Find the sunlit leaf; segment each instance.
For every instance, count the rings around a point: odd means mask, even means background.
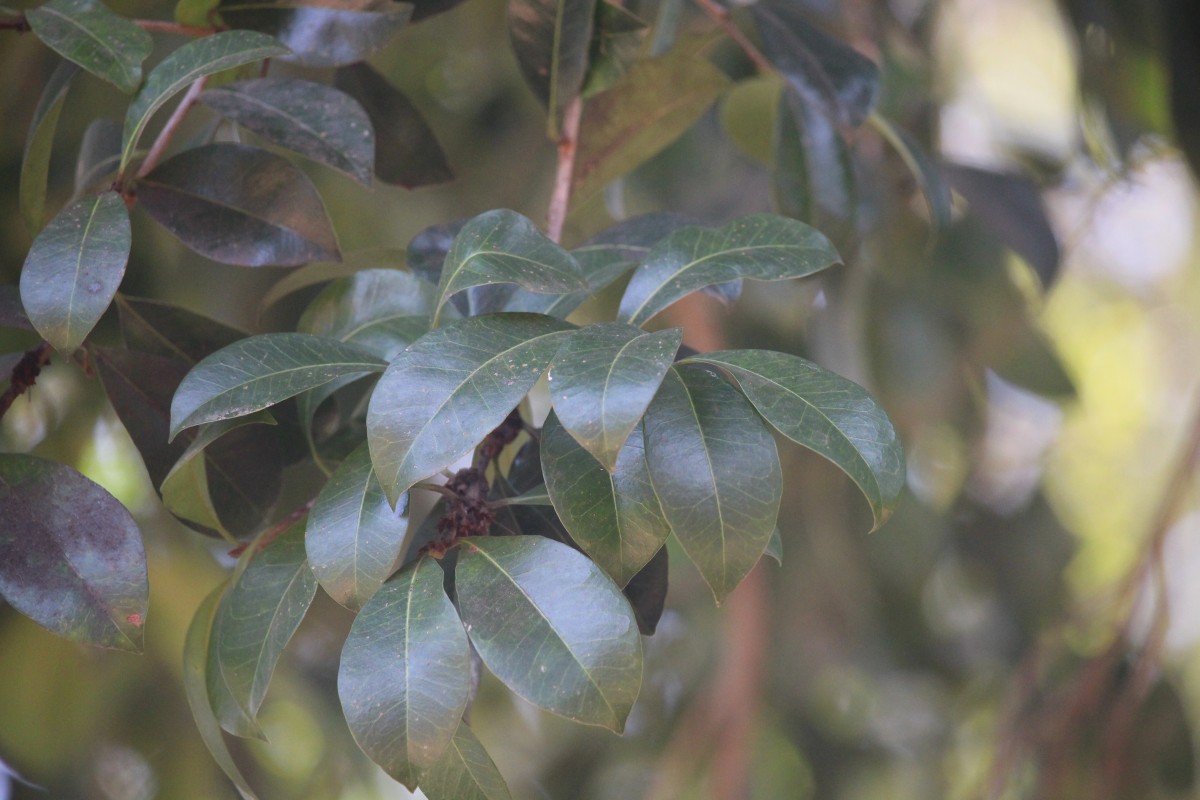
[[[27,454],[0,454],[0,595],[12,606],[52,632],[78,642],[140,653],[148,600],[146,559],[138,526],[126,509],[108,492],[68,466]]]
[[[456,570],[456,584],[461,614],[474,647],[490,670],[513,691],[538,706],[578,722],[599,725],[620,733],[641,686],[642,650],[636,619],[621,592],[590,559],[569,547],[539,536],[471,537],[462,545]]]
[[[464,628],[443,588],[443,571],[433,558],[421,558],[383,585],[357,616],[343,647],[337,689],[349,727],[360,747],[393,778],[414,789],[420,772],[435,767],[446,754],[465,710],[470,690],[471,655]]]
[[[340,258],[336,238],[320,196],[307,176],[286,158],[256,147],[229,143],[219,143],[186,150],[155,168],[138,183],[138,201],[147,213],[191,249],[215,261],[242,266],[289,265]]]
[[[413,8],[412,4],[378,0],[357,0],[335,4],[307,4],[290,0],[223,0],[219,7],[221,18],[232,27],[249,29],[269,34],[288,46],[300,63],[314,67],[339,66],[365,60],[385,45],[410,19]]]
[[[564,107],[579,94],[586,73],[596,0],[508,0],[508,32],[518,64],[526,81],[540,100],[550,111],[549,133],[552,137],[557,135],[559,114]]]
[[[132,22],[114,13],[97,0],[52,0],[25,13],[32,31],[46,44],[65,58],[77,64],[93,74],[113,84],[126,93],[132,93],[138,88],[142,78],[141,64],[150,54],[154,44],[151,36]]]
[[[464,722],[459,724],[449,746],[438,761],[421,775],[420,782],[421,792],[430,800],[512,800],[512,796],[501,774],[471,729]]]
[[[19,205],[27,231],[36,236],[41,230],[45,222],[45,205],[50,158],[53,140],[61,110],[72,81],[78,70],[78,66],[70,62],[64,62],[57,67],[44,87],[33,116],[26,138],[21,167],[19,190]]]
[[[129,215],[123,199],[118,193],[109,192],[80,200],[61,211],[36,238],[21,271],[20,286],[23,304],[38,333],[62,353],[69,355],[81,345],[112,300],[124,275],[132,241]]]

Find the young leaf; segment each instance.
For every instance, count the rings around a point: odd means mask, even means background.
[[[61,211],[36,238],[23,266],[20,279],[21,298],[30,320],[40,335],[66,356],[81,345],[112,300],[123,277],[131,246],[131,230],[128,212],[122,197],[113,191],[80,200]]]
[[[453,606],[443,588],[443,571],[434,559],[424,557],[410,565],[381,587],[357,616],[344,645],[338,677],[338,692],[349,728],[362,750],[391,776],[412,789],[422,771],[435,767],[447,752],[465,711],[470,691],[471,656],[467,636]]]
[[[248,730],[240,724],[243,719],[254,721],[281,653],[296,630],[315,596],[317,582],[305,558],[304,525],[296,524],[264,549],[253,556],[241,574],[237,575],[221,600],[214,618],[210,644],[210,666],[214,661],[220,675],[209,675],[210,701],[221,700],[212,704],[218,720],[225,730],[238,735],[256,735],[257,725]],[[229,691],[213,692],[214,679]],[[235,708],[224,707],[227,700],[234,702]]]
[[[484,213],[468,222],[457,235],[446,257],[441,273],[434,315],[435,324],[445,302],[454,294],[468,288],[496,284],[515,283],[532,292],[554,294],[562,294],[588,288],[577,263],[571,255],[543,235],[531,221],[516,212],[502,209]]]
[[[738,219],[719,229],[688,227],[677,230],[657,245],[634,274],[621,301],[618,318],[633,325],[641,325],[671,304],[697,289],[741,278],[780,280],[807,276],[841,261],[837,253],[825,235],[803,223],[769,214],[759,214]]]
[[[50,2],[28,11],[26,17],[33,32],[46,44],[62,56],[127,93],[133,93],[142,81],[141,64],[150,54],[154,44],[151,36],[132,22],[112,12],[97,0],[50,0]]]
[[[759,560],[775,527],[782,492],[780,463],[773,437],[741,394],[714,373],[697,366],[674,367],[667,375],[645,418],[646,458],[651,481],[673,533],[711,588],[719,604]]]
[[[514,692],[540,707],[581,723],[598,725],[620,733],[640,688],[642,673],[642,650],[636,620],[620,591],[589,558],[566,546],[538,536],[472,537],[463,543],[455,572],[460,611],[472,643],[489,669]]]
[[[555,139],[562,109],[579,94],[586,73],[596,0],[508,0],[508,30],[518,64],[526,81],[550,112],[549,135]]]
[[[682,340],[682,329],[677,328],[651,333],[623,323],[601,323],[583,327],[565,342],[549,371],[551,401],[562,427],[608,470],[613,471],[625,440],[640,420],[672,362]]]
[[[363,442],[335,471],[314,502],[307,525],[305,547],[313,571],[321,585],[334,600],[352,610],[361,609],[392,572],[404,546],[408,526],[407,503],[404,497],[393,512],[373,471],[367,445]]]
[[[374,132],[365,111],[354,99],[332,87],[309,81],[287,78],[264,78],[234,83],[207,90],[200,95],[200,100],[215,111],[262,136],[265,140],[342,171],[362,183],[370,185],[374,169],[375,151]]]
[[[252,267],[268,265],[292,266],[316,260],[335,260],[340,257],[336,237],[320,197],[309,178],[286,158],[259,148],[239,144],[217,143],[187,150],[162,163],[138,182],[138,199],[144,210],[190,249],[221,263]]]
[[[872,508],[876,529],[888,518],[904,485],[905,463],[900,442],[887,415],[865,390],[850,381],[796,356],[765,350],[734,350],[698,355],[684,362],[703,362],[727,370],[736,380],[742,391],[762,416],[783,435],[825,457],[845,472],[859,486]]]
[[[68,466],[26,454],[0,454],[0,597],[53,633],[81,643],[136,652],[141,652],[148,597],[146,560],[139,529],[129,512],[108,492]]]
[[[421,792],[430,800],[513,800],[503,777],[478,739],[465,722],[461,722],[456,730],[449,746],[438,761],[421,775],[420,782]]]
[[[255,336],[235,343],[207,357],[193,368],[184,379],[176,393],[171,408],[171,439],[183,429],[203,423],[249,414],[345,375],[382,371],[387,364],[359,348],[332,339],[297,333],[276,333]]]
[[[291,0],[224,0],[219,7],[220,16],[228,25],[269,34],[288,46],[300,63],[312,67],[333,67],[363,61],[379,50],[409,21],[413,8],[411,4],[381,0],[362,0],[334,5],[307,5]]]
[[[411,188],[444,183],[454,177],[443,151],[426,121],[413,103],[368,64],[363,63],[341,68],[335,74],[335,87],[358,101],[368,116],[374,131],[375,146],[374,167],[376,177],[386,183]]]
[[[19,205],[27,231],[35,236],[40,232],[45,222],[45,204],[50,157],[54,135],[62,108],[71,83],[79,68],[71,62],[63,62],[54,71],[42,92],[27,134],[22,160],[19,187]]]
[[[431,331],[398,355],[377,384],[368,407],[367,432],[374,466],[390,502],[394,504],[401,493],[470,452],[486,434],[500,424],[542,374],[569,333],[570,325],[539,315],[505,314],[471,318]]]
[[[546,420],[541,436],[541,462],[547,490],[559,517],[574,541],[620,586],[625,586],[654,557],[672,532],[652,487],[645,459],[642,431],[636,427],[625,443],[615,468],[610,471],[598,462],[571,437],[552,413]]]
[[[133,156],[137,143],[151,116],[175,94],[199,78],[252,62],[287,54],[289,50],[270,37],[253,31],[232,30],[197,39],[184,45],[169,55],[153,69],[141,90],[128,108],[124,125],[122,154],[120,168],[123,172]]]

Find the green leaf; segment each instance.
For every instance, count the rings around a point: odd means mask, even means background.
[[[276,333],[256,336],[237,342],[207,357],[193,368],[184,379],[176,393],[171,408],[171,439],[183,429],[203,423],[249,414],[344,375],[380,372],[387,364],[359,348],[331,339],[298,333]]]
[[[188,702],[201,737],[213,758],[236,787],[243,800],[257,800],[256,796],[238,767],[229,751],[216,718],[209,704],[207,687],[208,679],[208,654],[214,614],[228,584],[222,584],[209,594],[198,608],[188,628],[183,650],[183,684]]]
[[[670,535],[671,530],[652,486],[645,459],[641,427],[635,428],[622,449],[615,469],[610,471],[600,464],[567,433],[552,413],[546,421],[541,434],[541,458],[546,487],[559,517],[574,541],[620,586],[625,586],[656,554]]]
[[[587,74],[581,91],[585,97],[608,89],[624,75],[638,56],[649,26],[638,17],[623,7],[607,0],[602,0],[596,7],[596,18],[589,51]]]
[[[127,93],[135,92],[142,79],[141,64],[150,54],[154,44],[151,36],[132,22],[115,14],[97,0],[50,0],[50,2],[26,12],[26,18],[33,32],[46,44],[62,56]]]
[[[435,286],[409,273],[391,269],[367,269],[335,281],[321,291],[304,312],[297,324],[298,331],[334,338],[354,344],[385,360],[390,360],[402,349],[428,331],[430,315],[434,307]]]
[[[33,116],[26,138],[21,167],[19,190],[19,205],[27,231],[35,236],[41,231],[45,221],[45,205],[50,158],[54,136],[61,110],[72,81],[79,68],[71,62],[64,62],[57,67],[44,87]]]
[[[226,0],[218,6],[221,16],[229,26],[268,33],[289,47],[301,64],[312,67],[332,67],[363,61],[382,48],[411,19],[413,4],[393,2],[389,0],[358,0],[337,5],[309,5],[289,0]]]
[[[620,733],[640,688],[642,673],[642,649],[636,621],[626,599],[597,566],[585,556],[566,546],[538,536],[472,537],[462,544],[455,576],[460,610],[471,640],[484,663],[510,689],[539,707],[581,723],[599,725]]]
[[[153,69],[141,90],[128,108],[124,125],[122,154],[120,168],[123,173],[132,157],[139,139],[152,115],[177,93],[199,78],[252,62],[288,54],[288,50],[270,37],[253,31],[236,30],[219,33],[191,41],[169,55]]]
[[[443,590],[443,572],[435,560],[426,557],[414,562],[381,587],[356,618],[344,645],[338,677],[338,692],[349,728],[361,749],[395,779],[413,789],[421,772],[436,766],[447,752],[467,705],[471,679],[471,655],[467,637],[452,603]]]
[[[509,497],[504,497],[495,501],[496,505],[502,506],[511,505],[536,506],[552,506],[552,502],[545,486],[543,485],[520,494]]]
[[[930,219],[935,230],[942,230],[951,224],[951,192],[938,167],[912,137],[878,113],[872,113],[869,119],[873,125],[901,157],[913,178],[919,186],[929,211]]]
[[[178,460],[164,479],[164,483],[177,471],[187,463],[201,454],[210,446],[230,432],[247,425],[263,425],[274,426],[279,423],[269,411],[263,410],[250,415],[224,420],[197,426],[194,437]]]
[[[744,154],[769,167],[773,166],[774,156],[774,136],[782,83],[778,74],[770,73],[740,81],[722,100],[719,107],[719,114],[722,126],[733,144]]]
[[[508,31],[518,64],[527,83],[550,112],[548,131],[551,138],[556,138],[561,110],[579,94],[586,74],[596,0],[508,0]]]
[[[177,305],[161,301],[120,294],[116,298],[120,330],[129,349],[175,359],[191,366],[214,352],[247,337],[248,333]]]
[[[774,190],[776,205],[780,212],[817,226],[837,236],[850,238],[853,234],[858,202],[855,169],[850,151],[833,122],[822,113],[815,98],[800,95],[786,88],[780,97],[780,105],[776,116]]]
[[[431,331],[401,353],[392,362],[374,390],[368,410],[367,429],[373,463],[390,502],[394,503],[401,493],[472,451],[483,437],[501,423],[541,376],[569,332],[571,326],[546,316],[520,314],[503,314],[471,318]]]
[[[904,485],[905,462],[901,445],[891,422],[884,411],[864,389],[850,381],[796,356],[765,350],[734,350],[698,355],[686,361],[708,363],[728,371],[736,380],[742,391],[762,416],[783,435],[823,456],[844,471],[859,487],[872,507],[876,529],[888,518]]]
[[[446,156],[425,119],[410,99],[392,85],[368,64],[363,63],[341,68],[335,72],[335,87],[358,101],[370,119],[375,138],[374,168],[376,177],[386,183],[411,188],[444,183],[454,178],[453,173],[448,165]]]
[[[689,227],[676,230],[654,248],[632,277],[621,302],[618,318],[634,325],[641,325],[671,304],[697,289],[741,278],[780,280],[807,276],[841,261],[830,241],[818,231],[801,222],[768,214],[759,214],[738,219],[719,229]]]
[[[219,18],[216,11],[220,0],[176,0],[173,16],[177,23],[199,27],[207,27],[213,25]]]
[[[307,176],[286,158],[259,148],[233,143],[219,143],[186,150],[158,166],[138,182],[138,201],[146,212],[193,251],[222,263],[253,267],[268,265],[292,266],[316,260],[335,260],[340,257],[336,237],[319,194]]]
[[[592,97],[584,110],[572,190],[573,206],[591,196],[613,180],[631,171],[671,144],[699,119],[730,83],[728,78],[712,64],[693,54],[690,48],[680,48],[667,56],[635,63],[613,87]]]
[[[30,320],[40,335],[62,353],[68,356],[81,345],[112,300],[123,277],[131,246],[131,230],[128,212],[122,197],[114,191],[80,200],[61,211],[36,238],[25,260],[20,279],[21,298]]]
[[[577,263],[571,255],[544,236],[530,220],[513,211],[501,209],[484,213],[469,221],[457,235],[446,257],[440,279],[434,316],[435,325],[442,307],[451,296],[468,288],[496,284],[514,283],[534,293],[561,294],[588,288]]]
[[[309,81],[287,78],[263,78],[228,84],[203,92],[199,100],[222,115],[255,132],[269,142],[340,170],[362,183],[370,185],[374,169],[375,149],[374,132],[365,111],[354,99],[334,88]]]
[[[0,454],[0,594],[8,603],[50,631],[77,642],[141,653],[148,598],[146,559],[138,526],[126,509],[104,489],[66,465],[23,454]]]
[[[358,250],[345,254],[340,262],[316,262],[305,265],[293,271],[273,285],[264,296],[260,307],[264,310],[269,308],[286,296],[312,286],[344,277],[349,277],[362,270],[368,269],[401,268],[405,263],[405,254],[403,249],[381,247]]]
[[[253,554],[243,572],[236,576],[219,604],[214,618],[210,644],[209,697],[219,722],[224,729],[237,735],[258,736],[257,726],[245,727],[244,720],[254,721],[280,655],[305,615],[315,595],[317,582],[305,559],[304,524],[296,524],[261,551]],[[213,691],[214,682],[223,685],[219,691]],[[211,670],[215,660],[217,675]],[[226,706],[230,700],[235,707]]]
[[[316,499],[309,516],[305,542],[309,562],[320,584],[334,600],[352,610],[361,609],[392,572],[403,549],[408,528],[407,501],[403,498],[394,512],[389,505],[371,465],[369,449],[364,441],[336,470]]]
[[[638,423],[671,365],[682,341],[682,328],[674,328],[649,334],[624,323],[601,323],[583,327],[565,342],[550,369],[549,376],[551,399],[558,419],[569,433],[608,470],[614,470],[625,440]]]
[[[88,126],[81,141],[75,167],[74,182],[74,198],[98,192],[111,183],[111,177],[115,172],[119,164],[121,148],[121,125],[111,118],[100,118],[92,121]]]
[[[464,722],[459,724],[449,746],[438,761],[420,777],[420,791],[430,800],[513,800],[503,777],[476,736]]]
[[[783,551],[782,537],[777,526],[772,533],[764,550],[764,554],[776,561],[777,565],[782,565]]]
[[[655,555],[629,582],[623,589],[623,593],[629,601],[636,617],[640,633],[644,636],[653,636],[664,610],[669,581],[669,556],[668,549],[665,545]]]
[[[741,394],[711,371],[696,365],[672,368],[645,416],[646,459],[652,484],[673,533],[698,568],[719,604],[759,560],[775,527],[782,492],[780,462],[773,437]]]

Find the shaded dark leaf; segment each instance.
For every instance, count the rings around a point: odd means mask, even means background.
[[[359,250],[345,254],[340,262],[315,262],[296,269],[280,280],[265,294],[261,303],[261,308],[266,309],[290,294],[315,285],[344,277],[349,277],[362,270],[383,268],[396,269],[405,265],[405,254],[403,249],[381,247]]]
[[[114,174],[119,164],[121,149],[122,133],[120,123],[108,118],[99,118],[90,123],[83,136],[76,162],[74,178],[74,190],[77,197],[100,190],[104,180]]]
[[[414,7],[411,20],[414,23],[429,17],[448,11],[461,4],[465,0],[411,0],[411,3]]]
[[[432,766],[420,777],[420,791],[430,800],[513,800],[502,776],[482,745],[466,723],[462,721],[455,732],[450,744],[439,761]]]
[[[665,606],[669,580],[669,557],[667,548],[663,546],[655,555],[626,585],[623,592],[630,603],[638,623],[640,633],[644,636],[652,636],[655,632]]]
[[[382,48],[410,19],[413,9],[412,4],[379,0],[356,0],[344,3],[324,5],[307,4],[285,0],[278,2],[255,0],[223,0],[218,9],[223,20],[232,27],[254,30],[273,36],[289,48],[300,63],[314,67],[333,67],[363,61]]]
[[[849,149],[832,122],[820,110],[813,100],[788,89],[781,94],[779,111],[776,117],[774,188],[776,204],[781,213],[812,224],[840,239],[853,232],[858,200],[854,167]]]
[[[93,74],[113,84],[126,93],[132,93],[138,88],[142,78],[141,64],[150,54],[154,44],[151,36],[132,22],[114,13],[97,0],[52,0],[27,12],[26,18],[34,33],[46,44],[65,58],[77,64]]]
[[[0,286],[0,327],[11,328],[33,331],[34,327],[28,318],[21,302],[18,286]]]
[[[638,17],[620,5],[602,0],[596,5],[595,22],[589,49],[587,73],[581,90],[585,97],[609,88],[626,73],[637,57],[649,26]]]
[[[45,222],[45,205],[50,158],[53,140],[61,110],[72,81],[80,69],[73,62],[64,62],[59,65],[46,83],[34,112],[26,138],[21,167],[19,187],[19,206],[28,232],[35,236],[40,232]]]
[[[556,138],[561,110],[579,94],[586,73],[596,0],[508,0],[508,32],[522,75],[537,97],[550,111],[549,134]]]
[[[127,346],[132,350],[177,359],[190,366],[214,352],[248,336],[246,332],[170,303],[120,294],[115,299],[121,332]]]
[[[871,119],[872,123],[876,127],[899,154],[917,183],[928,207],[931,222],[936,230],[942,230],[951,223],[951,193],[940,168],[911,136],[879,114],[874,114]]]

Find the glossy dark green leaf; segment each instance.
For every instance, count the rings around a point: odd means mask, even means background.
[[[479,740],[465,722],[459,724],[449,746],[438,761],[420,777],[420,791],[430,800],[513,800],[508,787],[499,771]]]
[[[50,158],[53,140],[61,110],[72,81],[79,68],[73,62],[63,62],[57,67],[44,87],[33,116],[26,138],[21,167],[19,187],[19,206],[28,232],[35,236],[40,232],[45,222],[45,205]]]
[[[151,36],[132,22],[114,13],[97,0],[52,0],[26,12],[26,19],[37,37],[62,56],[127,93],[133,93],[142,80],[142,63],[150,54],[154,44]]]
[[[883,524],[893,509],[905,481],[905,463],[902,448],[893,426],[883,409],[857,384],[796,356],[767,350],[732,350],[695,356],[687,361],[708,363],[728,371],[760,414],[783,435],[825,457],[841,469],[859,486],[872,508],[876,527]]]
[[[106,185],[111,185],[111,178],[119,165],[121,149],[121,125],[111,118],[99,118],[89,123],[81,141],[75,167],[74,180],[75,197],[98,192]]]
[[[541,433],[541,461],[547,489],[558,516],[574,541],[620,586],[625,586],[658,552],[672,532],[651,483],[646,463],[641,427],[635,428],[622,449],[615,469],[609,471],[578,444],[552,413],[547,419]]]
[[[873,125],[896,151],[904,162],[924,197],[934,230],[945,229],[951,222],[951,193],[939,167],[910,135],[879,114],[874,112],[870,118]]]
[[[353,98],[335,88],[314,82],[289,78],[264,78],[223,85],[206,91],[199,96],[201,101],[222,115],[255,132],[269,142],[335,168],[366,184],[370,185],[374,169],[375,149],[374,132],[365,111]]]
[[[466,633],[443,587],[443,571],[433,558],[421,558],[383,585],[357,616],[343,647],[338,677],[338,692],[349,728],[361,748],[391,776],[412,789],[422,771],[435,767],[447,752],[466,708],[470,689],[471,655]]]
[[[409,269],[415,274],[435,284],[440,282],[445,259],[457,235],[471,219],[465,218],[446,223],[435,224],[424,229],[411,240],[405,252]],[[464,304],[459,310],[467,310]]]
[[[820,232],[801,222],[769,214],[759,214],[738,219],[719,229],[689,227],[678,230],[656,245],[632,277],[621,302],[618,318],[634,325],[641,325],[671,304],[697,289],[741,278],[779,280],[807,276],[841,261],[830,241]]]
[[[183,684],[187,700],[201,737],[210,753],[226,775],[234,784],[243,800],[257,800],[256,796],[241,772],[228,749],[219,725],[209,703],[207,686],[208,680],[208,654],[214,616],[218,605],[226,589],[226,584],[222,584],[210,593],[199,606],[188,628],[183,650]]]
[[[167,480],[187,462],[196,458],[210,446],[232,431],[247,425],[262,425],[275,426],[279,423],[269,411],[263,410],[250,415],[214,422],[199,426],[194,429],[194,435],[177,462],[173,465],[164,482]]]
[[[610,88],[625,74],[638,57],[649,26],[642,20],[621,5],[603,0],[596,5],[595,22],[589,52],[587,72],[582,90],[585,97]]]
[[[776,561],[777,564],[782,565],[783,553],[783,547],[782,540],[778,527],[772,533],[770,538],[764,551],[764,555],[769,557]]]
[[[550,111],[550,136],[557,137],[558,121],[562,109],[579,94],[586,74],[596,0],[508,0],[508,32],[522,75],[537,97]]]
[[[456,582],[460,611],[472,643],[489,669],[513,691],[538,706],[581,723],[599,725],[620,733],[640,688],[642,673],[642,651],[637,622],[627,601],[608,577],[588,558],[569,547],[539,536],[472,537],[462,545],[456,570]]]
[[[353,0],[336,4],[319,5],[283,0],[223,0],[219,7],[222,19],[230,26],[258,31],[275,37],[289,48],[301,64],[313,67],[341,66],[365,60],[384,46],[410,19],[413,8],[412,4],[378,0]]]
[[[431,331],[398,355],[392,362],[374,390],[368,410],[367,431],[374,466],[391,503],[403,492],[470,452],[492,430],[501,423],[541,376],[569,332],[569,325],[541,315],[505,314],[471,318]]]
[[[572,190],[573,204],[589,197],[615,179],[631,171],[671,144],[702,116],[729,84],[728,78],[717,68],[686,47],[661,58],[639,61],[611,88],[592,97],[587,104],[583,115]]]
[[[253,267],[268,265],[292,266],[316,260],[335,260],[340,257],[336,237],[318,192],[306,175],[287,159],[265,150],[239,144],[219,143],[186,150],[155,168],[138,183],[138,201],[148,214],[195,252],[222,263]]]
[[[429,329],[429,318],[434,306],[435,286],[412,274],[392,269],[365,269],[349,277],[338,279],[321,291],[304,312],[297,324],[298,331],[334,338],[357,345],[387,361]]]
[[[333,474],[318,496],[309,515],[305,543],[310,565],[320,584],[335,601],[353,610],[361,609],[392,572],[403,548],[408,526],[407,501],[403,496],[395,512],[389,505],[372,467],[368,448],[365,443],[354,450]]]
[[[646,457],[652,485],[673,533],[712,590],[719,604],[759,560],[775,527],[782,491],[780,465],[774,439],[742,394],[712,372],[696,365],[672,368],[644,418]]]
[[[55,634],[83,643],[140,653],[148,600],[146,559],[138,526],[126,509],[108,492],[68,466],[27,454],[0,454],[0,595],[12,606]]]
[[[340,278],[351,276],[364,269],[393,269],[402,267],[405,263],[405,254],[403,249],[379,247],[353,251],[344,255],[340,262],[314,262],[294,270],[271,287],[262,299],[261,308],[266,310],[284,297],[303,289]]]
[[[655,555],[629,582],[622,590],[631,605],[638,623],[640,633],[644,636],[652,636],[655,632],[663,612],[669,584],[669,558],[668,549],[664,545]]]
[[[144,85],[127,110],[123,132],[121,167],[122,172],[130,161],[142,133],[153,114],[173,96],[199,78],[252,62],[288,54],[288,50],[271,37],[253,31],[233,30],[219,33],[191,41],[170,54],[152,70]]]
[[[434,317],[436,321],[441,308],[451,296],[465,289],[486,285],[514,283],[535,293],[562,294],[587,288],[577,263],[571,255],[543,235],[531,221],[516,212],[502,209],[484,213],[468,222],[457,235],[445,259],[440,279]]]
[[[296,524],[265,548],[253,554],[244,570],[234,580],[220,602],[215,615],[209,647],[210,672],[208,676],[209,694],[218,721],[225,730],[238,735],[255,735],[257,730],[244,728],[242,720],[255,720],[280,655],[305,615],[315,595],[317,582],[305,559],[304,524]],[[223,691],[213,692],[214,681],[223,684]],[[225,707],[229,700],[235,704],[234,708]],[[216,673],[211,669],[215,660]]]
[[[123,198],[113,191],[103,194],[82,199],[65,208],[45,227],[35,240],[21,271],[20,285],[22,301],[30,319],[40,335],[66,356],[80,346],[111,302],[124,275],[132,241],[129,216]]]
[[[376,177],[385,183],[411,188],[443,183],[453,179],[454,175],[448,164],[446,156],[431,129],[419,110],[409,99],[369,65],[364,63],[338,69],[335,75],[335,87],[357,100],[367,114],[374,130],[375,142],[374,168]]]
[[[549,371],[550,395],[558,419],[571,436],[608,470],[614,470],[626,439],[639,422],[674,359],[682,340],[682,329],[676,328],[650,333],[622,323],[601,323],[583,327],[564,343]]]
[[[119,294],[115,300],[121,332],[127,346],[132,350],[176,359],[189,365],[194,364],[215,351],[247,337],[248,333],[177,305],[162,301]]]
[[[856,175],[850,151],[834,124],[821,110],[816,99],[800,95],[786,88],[780,97],[780,106],[776,116],[774,190],[777,207],[781,213],[812,224],[837,237],[849,237],[853,233],[858,201]]]

